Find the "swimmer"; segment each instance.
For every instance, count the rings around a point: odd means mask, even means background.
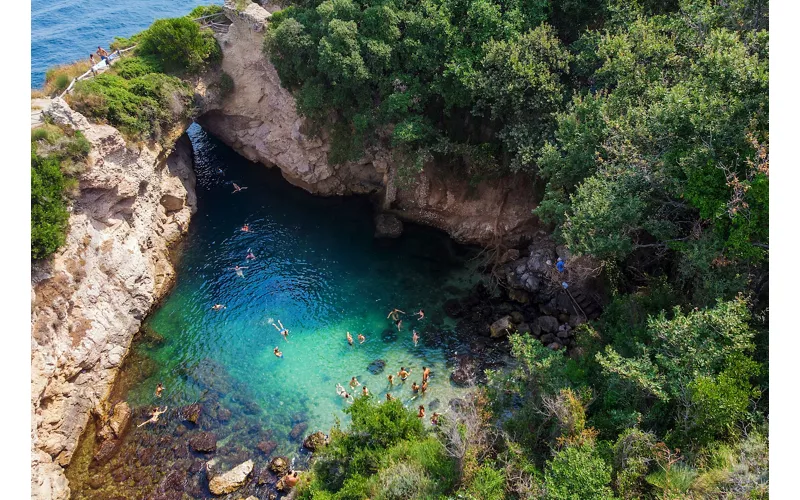
[[[357,338],[358,338],[360,344],[362,344],[365,342],[366,338],[363,334],[358,334]]]
[[[422,395],[424,396],[426,392],[428,387],[428,382],[424,380],[420,388]]]
[[[423,371],[422,376],[423,382],[426,382],[428,379],[430,375],[430,369],[424,366],[423,367]]]
[[[439,424],[439,419],[440,415],[436,412],[435,411],[432,415],[430,420],[432,425],[438,426]]]
[[[212,310],[217,311],[221,310],[226,308],[226,306],[222,304],[216,304],[211,307]]]
[[[369,392],[366,386],[363,386],[362,391],[362,395],[364,396],[368,396],[369,394]]]
[[[394,376],[391,374],[389,374],[388,377],[388,381],[390,386],[393,386],[394,384]]]
[[[349,394],[345,392],[343,396],[345,400],[346,401],[351,404],[354,402],[354,401]]]
[[[415,346],[419,345],[418,344],[419,336],[415,329],[413,331],[412,340]]]
[[[394,399],[390,393],[386,393],[386,401],[392,401]]]
[[[234,188],[234,191],[231,193],[234,194],[248,188],[245,186],[246,187],[241,187],[235,183],[232,183]]]
[[[350,346],[354,345],[353,344],[353,338],[349,331],[348,333],[347,331],[347,340]]]
[[[249,224],[244,224],[241,229],[241,231],[246,232],[250,232]]]
[[[152,410],[150,419],[138,425],[137,428],[145,425],[149,423],[154,423],[158,421],[159,416],[167,411],[168,407],[165,406],[163,410],[159,410],[157,407]]]
[[[424,319],[424,311],[425,310],[421,309],[416,313],[415,314],[419,316],[417,319],[417,320],[421,320]]]
[[[344,394],[346,394],[346,392],[343,386],[340,385],[342,384],[337,383],[336,386],[336,391],[338,396],[344,397]]]
[[[404,367],[401,367],[401,369],[398,373],[398,374],[403,382],[405,381],[410,374],[412,370],[406,371]]]
[[[237,276],[242,277],[244,277],[243,271],[241,270],[246,269],[250,266],[238,266],[238,265],[232,268],[228,268],[231,270],[234,270]]]
[[[221,174],[219,175],[224,175],[224,170],[220,168],[217,168],[217,173]]]
[[[358,386],[361,385],[360,383],[354,375],[351,379],[350,383],[349,381],[349,386],[353,389],[354,389]]]
[[[402,311],[396,308],[395,308],[387,315],[387,319],[391,317],[393,321],[397,322],[399,318],[398,313],[406,314]]]
[[[402,319],[398,319],[395,324],[398,330],[398,332],[401,331],[402,323]]]
[[[424,407],[423,405],[419,405],[418,417],[420,418],[424,418],[425,416],[425,412]]]
[[[155,396],[159,398],[162,396],[162,391],[163,393],[164,388],[162,383],[158,383],[158,384],[155,390]]]
[[[276,346],[273,351],[276,357],[281,358],[283,357],[283,354],[277,346]]]
[[[413,382],[411,388],[413,393],[416,394],[418,393],[419,389],[419,387],[417,383],[415,382]]]
[[[257,259],[251,250],[252,249],[248,249],[248,252],[246,256],[246,260],[252,260]]]
[[[283,326],[280,320],[278,320],[277,323],[272,323],[272,324],[279,332],[284,338],[288,343],[288,333],[289,335],[288,329]]]

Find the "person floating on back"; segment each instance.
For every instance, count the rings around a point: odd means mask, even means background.
[[[212,306],[211,309],[215,311],[219,311],[226,308],[226,306],[222,304],[216,304]]]
[[[246,187],[241,187],[237,184],[236,183],[232,183],[234,188],[234,191],[231,193],[234,194],[248,188],[245,186]]]
[[[277,323],[272,323],[272,324],[279,332],[288,343],[288,333],[289,335],[288,329],[283,326],[280,320],[278,320]]]
[[[154,423],[158,421],[158,417],[162,414],[166,412],[168,408],[166,405],[163,410],[159,410],[157,407],[152,410],[150,419],[138,425],[137,428],[145,425],[149,423]]]
[[[274,355],[279,358],[283,358],[283,354],[277,346],[276,346],[273,351]]]
[[[231,270],[234,270],[239,277],[244,277],[243,271],[241,270],[249,268],[247,267],[249,266],[238,266],[238,265],[232,268],[228,268]]]

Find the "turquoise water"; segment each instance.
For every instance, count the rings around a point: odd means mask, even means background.
[[[387,391],[413,409],[423,403],[429,411],[446,411],[449,400],[464,393],[450,382],[448,360],[468,348],[469,341],[460,339],[440,309],[446,299],[463,296],[476,282],[474,251],[454,244],[447,236],[433,229],[410,225],[398,240],[373,239],[373,208],[365,197],[315,197],[283,180],[278,170],[250,163],[195,125],[188,132],[195,148],[198,206],[181,249],[175,287],[149,318],[123,369],[113,399],[126,399],[134,409],[134,423],[143,422],[154,405],[170,407],[157,424],[130,430],[121,451],[106,467],[85,470],[85,457],[72,461],[70,477],[77,498],[94,498],[83,482],[89,477],[103,485],[98,497],[123,494],[126,498],[141,498],[164,479],[163,471],[178,470],[187,477],[181,489],[198,498],[209,495],[194,463],[209,457],[187,451],[186,440],[200,430],[214,432],[218,442],[217,458],[229,466],[253,457],[261,464],[278,453],[302,461],[301,438],[315,430],[329,431],[337,419],[348,420],[341,410],[348,404],[335,392],[337,382],[346,388],[353,375],[377,398],[384,399]],[[413,381],[420,383],[423,365],[432,371],[426,395],[414,395],[410,387]],[[412,371],[408,381],[389,388],[387,374],[398,372],[402,366]],[[185,421],[186,406],[200,404],[203,413],[195,427]],[[396,306],[406,312],[400,332],[386,314]],[[279,320],[290,332],[284,340],[273,324]],[[380,359],[386,367],[371,374],[367,367]],[[158,382],[166,386],[161,399],[153,395]],[[269,442],[274,451],[259,451],[258,443]],[[232,182],[248,188],[233,194]],[[345,338],[348,330],[356,341],[351,347]],[[419,332],[418,346],[412,341],[412,330]],[[272,354],[277,345],[283,353],[283,359]],[[231,267],[246,266],[240,277]],[[413,313],[422,309],[426,312],[421,321]],[[223,311],[211,310],[214,304],[225,304]],[[257,257],[247,261],[249,250]],[[360,345],[357,334],[367,337]],[[247,223],[251,232],[240,230]]]
[[[197,5],[222,4],[222,0],[135,0],[117,1],[95,0],[31,0],[31,85],[34,89],[43,85],[45,71],[50,67],[88,58],[88,54],[95,51],[98,45],[108,48],[114,37],[128,37],[145,29],[156,19],[186,15]]]

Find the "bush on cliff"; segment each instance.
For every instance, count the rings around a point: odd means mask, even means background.
[[[197,23],[187,18],[160,19],[156,21],[139,36],[136,51],[138,55],[149,56],[159,63],[166,71],[180,73],[186,72],[190,74],[199,72],[209,64],[219,61],[221,57],[221,50],[211,31],[201,29]]]

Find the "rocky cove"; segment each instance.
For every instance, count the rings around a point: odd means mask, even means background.
[[[68,476],[86,498],[114,498],[106,478],[128,486],[122,498],[208,497],[210,480],[243,463],[250,471],[237,494],[264,498],[276,493],[275,456],[294,454],[297,466],[309,455],[300,444],[312,432],[302,408],[268,428],[261,421],[272,410],[257,403],[261,398],[214,360],[199,359],[180,373],[204,394],[202,401],[170,408],[172,418],[162,420],[136,441],[130,439],[131,424],[146,421],[149,405],[130,406],[122,397],[148,376],[147,359],[130,347],[145,319],[174,283],[175,263],[170,252],[189,228],[189,220],[197,208],[192,145],[184,134],[169,152],[157,146],[129,146],[114,128],[92,123],[57,99],[47,111],[54,121],[83,131],[92,144],[89,167],[80,177],[80,194],[73,207],[67,244],[50,263],[35,267],[32,277],[32,484],[35,498],[69,498]],[[327,164],[327,138],[307,136],[291,95],[281,87],[274,69],[261,55],[261,37],[270,13],[253,3],[243,13],[228,5],[229,30],[218,35],[223,52],[222,69],[233,77],[234,91],[223,99],[210,90],[215,75],[206,75],[197,86],[202,111],[197,122],[246,158],[274,168],[290,183],[316,195],[335,196],[358,194],[371,196],[381,235],[399,236],[403,220],[439,228],[458,242],[493,247],[498,253],[493,269],[505,286],[494,294],[483,285],[457,286],[435,306],[425,305],[431,320],[422,341],[440,352],[449,374],[438,379],[462,386],[480,381],[484,368],[502,366],[504,337],[511,330],[529,331],[554,349],[574,346],[570,328],[597,313],[596,299],[571,276],[570,294],[563,290],[552,266],[557,256],[567,254],[550,243],[532,215],[532,185],[524,178],[506,178],[474,186],[433,164],[408,185],[399,185],[389,153],[371,150],[362,161],[335,167]],[[159,344],[164,341],[145,327],[139,344]],[[378,333],[385,342],[394,342],[391,329]],[[257,198],[256,184],[247,195]]]

